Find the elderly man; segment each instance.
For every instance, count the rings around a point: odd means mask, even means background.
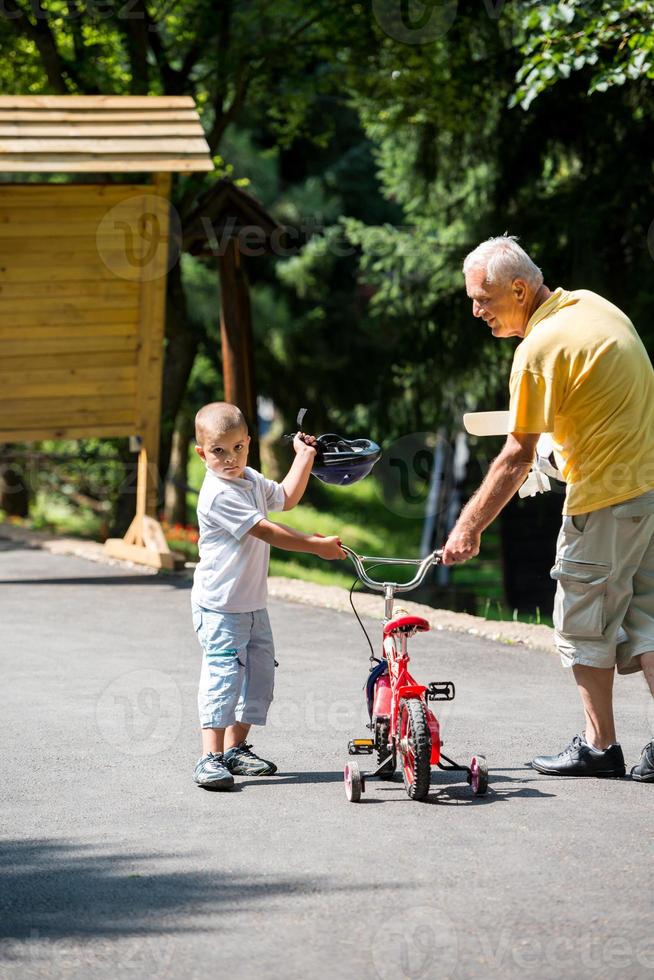
[[[554,609],[555,641],[564,666],[571,667],[582,699],[586,728],[560,754],[533,759],[533,768],[552,775],[624,776],[624,756],[616,738],[612,702],[614,674],[642,671],[654,696],[654,374],[646,351],[629,319],[617,308],[591,291],[546,288],[542,273],[512,236],[486,241],[466,257],[463,270],[474,317],[484,320],[496,338],[518,337],[510,378],[510,420],[506,444],[460,517],[444,548],[445,564],[468,560],[479,553],[481,534],[507,504],[528,474],[540,433],[552,433],[557,461],[568,485],[552,577],[558,581]],[[634,780],[654,782],[654,739],[645,746],[640,762],[631,770]]]

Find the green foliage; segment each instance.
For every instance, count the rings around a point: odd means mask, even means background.
[[[373,207],[378,193],[394,208],[384,216],[346,210],[276,271],[285,286],[293,288],[303,314],[299,328],[303,338],[309,336],[316,354],[328,353],[330,370],[346,369],[348,384],[338,399],[339,416],[350,422],[356,418],[385,441],[408,431],[458,425],[463,407],[494,395],[505,380],[509,351],[499,352],[471,316],[463,288],[461,262],[469,247],[484,233],[501,159],[487,149],[513,85],[513,68],[507,67],[493,86],[488,86],[488,61],[506,58],[506,43],[496,23],[463,11],[448,35],[422,47],[398,44],[383,36],[363,65],[349,64],[349,97],[365,131],[374,164],[363,186]],[[359,404],[349,405],[350,390],[359,392]],[[320,390],[331,393],[329,378],[325,376]],[[470,43],[476,44],[476,60],[470,63]]]
[[[45,440],[33,443],[14,443],[7,454],[13,466],[20,472],[22,481],[28,490],[30,501],[30,517],[37,527],[45,527],[49,521],[69,533],[85,534],[108,527],[112,514],[112,505],[121,492],[128,492],[133,489],[129,483],[124,461],[119,454],[119,449],[126,441],[88,438],[81,440]]]
[[[181,259],[182,265],[182,275],[186,297],[188,318],[198,331],[202,333],[215,345],[219,345],[220,321],[220,306],[219,283],[215,269],[188,255],[183,255]]]
[[[530,3],[523,17],[523,24],[530,36],[521,49],[525,59],[517,74],[518,87],[510,103],[527,109],[538,96],[562,79],[568,79],[573,73],[582,72],[588,95],[605,92],[612,87],[654,78],[654,3],[649,0],[601,0],[592,4],[584,0],[568,0],[564,3]]]

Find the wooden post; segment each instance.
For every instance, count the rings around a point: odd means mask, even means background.
[[[139,453],[138,466],[136,514],[124,537],[107,539],[103,547],[110,556],[160,568],[172,569],[176,566],[174,556],[170,551],[161,526],[158,521],[146,513],[148,494],[148,456],[146,448],[142,447]]]
[[[149,474],[146,511],[151,518],[157,516],[158,480],[158,467],[163,366],[163,352],[165,327],[166,283],[169,255],[169,203],[172,179],[170,173],[155,173],[153,177],[153,196],[144,198],[144,213],[150,223],[154,219],[160,244],[150,261],[144,267],[141,295],[141,324],[140,331],[142,347],[140,352],[138,378],[141,421],[138,432],[147,451]]]
[[[238,406],[247,418],[249,424],[251,440],[249,464],[256,469],[260,469],[256,393],[254,371],[253,335],[247,278],[241,260],[237,238],[229,237],[223,256],[219,257],[219,269],[221,289],[221,339],[224,393],[225,400]]]

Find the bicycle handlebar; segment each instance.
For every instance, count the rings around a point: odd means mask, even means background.
[[[407,559],[385,558],[359,555],[346,545],[340,545],[355,565],[357,574],[361,581],[374,591],[385,592],[387,586],[393,586],[395,592],[407,592],[420,585],[430,567],[440,564],[442,557],[442,550],[437,550],[422,559]],[[380,582],[370,578],[364,566],[365,561],[378,564],[415,565],[419,566],[415,576],[410,582],[401,584],[389,582]]]

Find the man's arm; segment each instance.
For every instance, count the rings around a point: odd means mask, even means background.
[[[494,460],[487,474],[479,488],[464,508],[443,550],[443,562],[447,565],[470,559],[479,553],[481,534],[498,515],[522,484],[531,466],[540,433],[523,434],[511,433],[498,457]]]
[[[248,533],[257,538],[277,548],[284,550],[307,553],[311,553],[328,560],[343,559],[347,557],[341,548],[340,539],[336,536],[324,537],[320,535],[305,534],[294,529],[262,518]]]
[[[301,499],[306,489],[316,453],[315,445],[316,441],[314,436],[305,436],[300,438],[305,434],[297,433],[294,439],[293,445],[296,455],[292,465],[287,475],[282,481],[285,497],[284,511],[292,509]],[[307,444],[304,439],[310,440]]]

